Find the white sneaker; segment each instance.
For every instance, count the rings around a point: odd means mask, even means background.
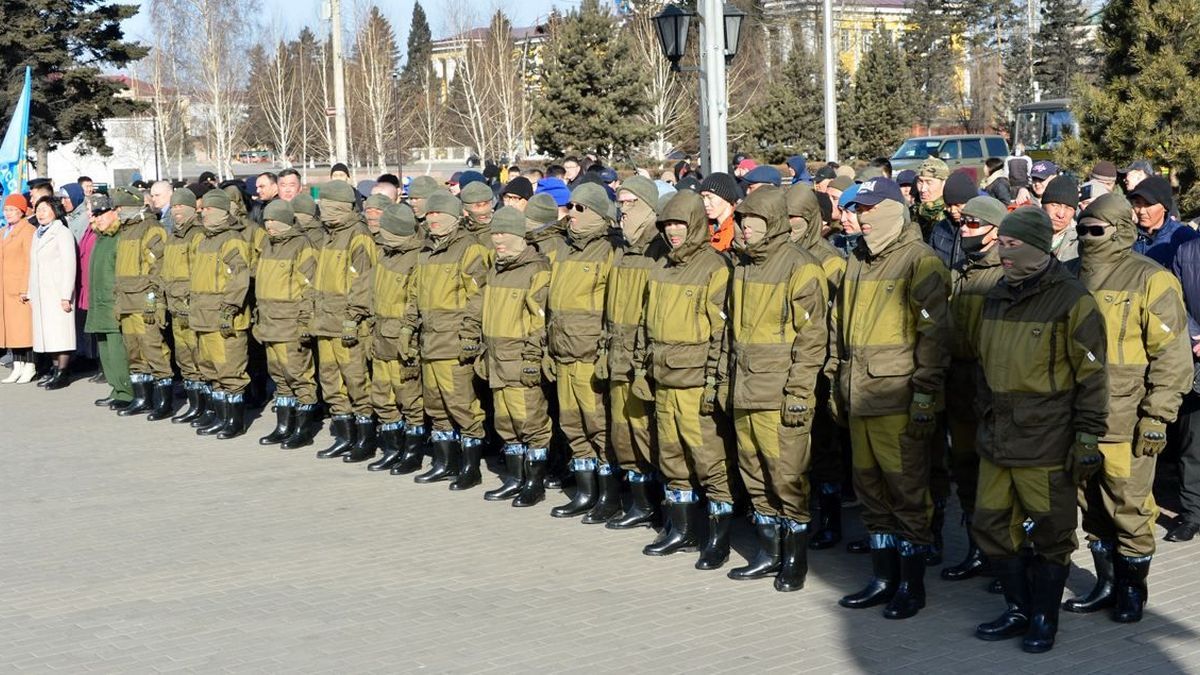
[[[0,381],[2,384],[15,383],[20,378],[23,372],[23,363],[18,361],[14,361],[11,374],[6,378]]]
[[[32,362],[22,362],[22,369],[20,377],[16,380],[15,384],[25,384],[30,382],[36,377],[36,365]]]

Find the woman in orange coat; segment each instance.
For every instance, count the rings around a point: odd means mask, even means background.
[[[30,266],[30,254],[34,228],[26,219],[25,215],[28,209],[28,201],[21,194],[12,194],[5,199],[3,208],[4,222],[0,227],[0,349],[10,349],[13,353],[12,373],[0,383],[27,383],[35,376],[32,349],[32,315],[30,305],[22,301],[22,297],[27,291]]]

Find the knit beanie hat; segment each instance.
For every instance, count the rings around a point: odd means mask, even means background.
[[[999,226],[1008,214],[1007,208],[1001,201],[989,196],[976,196],[967,201],[962,210],[962,214],[975,219],[986,225]]]
[[[732,205],[736,205],[743,197],[742,191],[734,177],[728,173],[720,172],[710,173],[701,183],[697,191],[701,193],[708,192],[714,194]]]
[[[201,200],[205,208],[212,208],[228,212],[231,208],[231,202],[229,196],[222,190],[214,189],[206,193]],[[118,205],[114,199],[114,206]]]
[[[657,184],[651,179],[638,175],[634,175],[622,182],[620,190],[627,191],[635,195],[653,209],[657,209],[657,205],[659,193]]]
[[[294,222],[294,210],[289,202],[281,199],[275,199],[268,203],[263,211],[263,216],[264,220],[270,220],[282,222],[290,224]]]
[[[943,193],[943,202],[948,205],[960,205],[966,203],[979,194],[979,192],[973,179],[965,171],[954,171],[945,182]]]
[[[318,189],[318,199],[352,204],[355,202],[355,188],[348,183],[338,180],[333,180],[321,184]]]
[[[520,237],[524,237],[526,232],[525,221],[527,215],[515,207],[505,206],[496,211],[490,224],[491,233],[502,233],[515,235]]]
[[[586,182],[577,186],[571,193],[571,201],[584,206],[612,222],[616,220],[615,204],[609,199],[607,190],[601,185],[594,183]]]
[[[494,195],[491,189],[486,183],[480,182],[471,182],[462,188],[459,197],[464,204],[487,202],[492,202],[494,199]]]
[[[398,236],[410,236],[416,233],[416,217],[411,207],[406,204],[392,204],[383,210],[380,220],[380,228],[385,231]]]
[[[316,203],[307,192],[299,192],[290,202],[290,203],[295,214],[304,214],[315,217],[316,213]]]
[[[1105,160],[1101,160],[1093,166],[1090,177],[1093,179],[1100,179],[1110,181],[1115,181],[1117,177],[1117,167],[1113,162]]]
[[[1051,221],[1048,215],[1042,210],[1033,206],[1023,206],[1012,212],[1003,219],[1000,226],[999,235],[1014,238],[1048,253],[1051,251],[1053,232]]]
[[[536,192],[538,194],[545,193],[550,195],[554,199],[556,206],[564,206],[571,201],[570,190],[566,184],[562,179],[551,177],[543,178],[538,181]]]
[[[1077,208],[1079,203],[1079,190],[1076,181],[1072,178],[1065,175],[1059,175],[1049,181],[1046,186],[1041,199],[1042,204],[1054,203],[1067,205],[1073,208]]]
[[[500,196],[511,194],[528,201],[534,194],[533,186],[529,179],[523,176],[519,176],[514,178],[505,185]]]
[[[384,210],[389,206],[394,203],[391,199],[382,194],[377,193],[369,196],[363,202],[363,209],[371,208],[380,210]]]
[[[194,192],[187,188],[178,188],[172,191],[170,206],[187,206],[193,208],[197,208],[197,199]]]
[[[442,189],[442,187],[437,180],[430,176],[426,175],[421,175],[412,179],[408,189],[408,197],[415,198],[426,199],[436,192]]]
[[[553,196],[548,193],[542,192],[532,196],[526,205],[524,215],[526,219],[539,225],[543,225],[557,221],[559,217],[558,207]]]
[[[461,216],[462,212],[462,203],[459,198],[444,191],[439,191],[429,197],[426,204],[426,213],[440,213]]]
[[[12,206],[18,209],[23,213],[29,210],[28,200],[21,193],[12,193],[7,196],[4,201],[4,207]]]

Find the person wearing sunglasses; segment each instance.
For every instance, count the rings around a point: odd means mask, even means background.
[[[976,436],[980,414],[975,405],[978,384],[976,343],[984,298],[1002,279],[1003,273],[997,245],[999,225],[1008,213],[1006,205],[993,197],[977,196],[962,205],[959,215],[959,245],[964,257],[964,263],[952,273],[952,291],[950,303],[951,327],[951,366],[947,373],[946,419],[950,439],[949,450],[950,468],[957,490],[968,538],[967,554],[961,563],[941,569],[941,578],[948,581],[960,581],[973,578],[984,570],[987,561],[971,532],[977,489],[979,463],[976,448]]]
[[[1092,293],[1104,318],[1108,340],[1108,431],[1098,442],[1105,469],[1081,486],[1082,526],[1087,533],[1098,584],[1085,596],[1065,602],[1066,611],[1085,613],[1111,608],[1113,621],[1125,623],[1140,621],[1147,594],[1147,577],[1155,547],[1155,523],[1158,513],[1152,492],[1158,455],[1166,448],[1167,425],[1175,420],[1184,394],[1192,389],[1191,353],[1187,315],[1179,282],[1170,271],[1131,250],[1137,234],[1129,201],[1117,194],[1099,196],[1081,215],[1078,228],[1082,259],[1081,280]]]

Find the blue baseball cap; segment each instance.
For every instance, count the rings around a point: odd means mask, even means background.
[[[917,176],[915,171],[907,169],[899,172],[896,176],[895,182],[901,186],[915,184]]]
[[[890,199],[905,205],[903,194],[899,186],[889,178],[879,177],[867,180],[860,184],[856,193],[851,202],[856,205],[874,206],[886,200]],[[845,192],[841,199],[845,200]]]
[[[618,174],[613,168],[605,168],[599,172],[599,176],[602,182],[606,184],[614,182],[618,180]]]
[[[782,179],[780,172],[774,166],[761,165],[756,167],[744,175],[743,180],[748,184],[769,184],[779,187]]]
[[[837,202],[839,209],[847,209],[852,207],[854,200],[862,186],[859,184],[853,184],[843,191]]]
[[[1045,180],[1059,173],[1059,169],[1055,163],[1048,160],[1040,160],[1032,165],[1030,176],[1035,179]]]

